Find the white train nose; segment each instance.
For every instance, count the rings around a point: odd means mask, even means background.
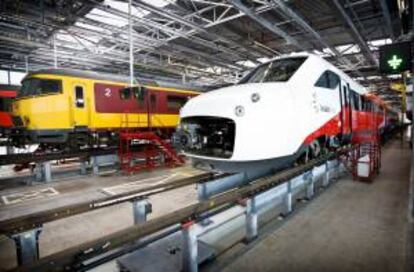
[[[194,141],[193,149],[188,153],[217,159],[242,160],[254,160],[260,157],[269,157],[273,154],[272,145],[277,141],[282,143],[288,139],[290,131],[280,130],[281,127],[288,128],[293,125],[292,118],[285,118],[289,116],[294,116],[294,107],[291,94],[285,84],[275,83],[267,84],[246,84],[225,88],[193,98],[182,108],[181,115],[183,123],[194,125],[192,132]],[[284,114],[274,116],[275,109]],[[209,151],[205,154],[199,153],[196,149]],[[287,145],[282,145],[284,149]]]
[[[248,84],[242,85],[228,87],[199,96],[192,99],[181,109],[180,115],[181,117],[196,116],[218,116],[233,119],[237,122],[237,118],[243,117],[249,113],[249,108],[257,106],[262,103],[262,92],[256,84]]]

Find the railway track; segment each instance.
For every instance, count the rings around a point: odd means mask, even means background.
[[[87,158],[93,156],[105,155],[114,154],[117,152],[117,148],[90,148],[92,149],[87,149],[79,151],[69,152],[61,152],[39,153],[25,153],[5,155],[0,155],[0,165],[6,165],[21,164],[39,162],[58,160],[62,159],[79,158]]]
[[[0,233],[11,235],[42,226],[43,224],[60,219],[76,215],[98,209],[126,202],[145,198],[151,195],[175,189],[200,182],[218,178],[228,175],[226,174],[218,175],[211,173],[204,173],[199,175],[177,180],[162,184],[159,184],[124,193],[106,197],[93,201],[88,201],[71,205],[35,213],[14,218],[0,222]]]
[[[353,148],[344,148],[334,153],[331,153],[302,165],[296,166],[273,175],[260,178],[251,183],[242,187],[225,192],[210,198],[208,200],[199,202],[141,224],[132,226],[102,238],[97,239],[65,250],[51,255],[25,266],[17,267],[18,271],[57,271],[82,270],[83,266],[83,262],[106,252],[119,248],[137,240],[159,232],[178,224],[184,224],[202,218],[207,213],[213,214],[224,207],[234,205],[247,198],[255,196],[279,185],[297,176],[307,172],[329,160],[337,159],[341,156],[349,153]],[[16,221],[14,223],[10,222],[6,224],[2,221],[0,231],[8,231],[15,229],[18,225],[30,227],[27,223]],[[180,181],[179,183],[191,184],[194,180],[189,179],[186,181]],[[160,192],[154,187],[149,194]],[[207,174],[204,178],[209,179],[216,178]],[[32,216],[29,220],[36,222],[36,218]],[[64,213],[64,207],[60,211]],[[53,217],[53,213],[48,215]]]

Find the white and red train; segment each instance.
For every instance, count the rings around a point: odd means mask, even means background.
[[[396,116],[379,98],[367,95],[366,89],[327,61],[317,55],[308,54],[299,56],[278,58],[258,66],[236,85],[209,92],[193,98],[180,111],[181,122],[178,131],[178,136],[188,157],[192,158],[193,164],[197,167],[228,172],[260,173],[280,170],[303,158],[316,157],[326,149],[330,149],[350,143],[356,133],[374,128],[382,133],[394,124]]]

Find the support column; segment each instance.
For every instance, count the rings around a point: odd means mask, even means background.
[[[208,195],[207,183],[203,183],[205,182],[201,183],[198,183],[197,186],[198,200],[200,201],[204,201],[208,200],[209,196]]]
[[[35,171],[35,175],[36,181],[41,182],[41,181],[50,182],[52,181],[51,169],[51,165],[50,161],[45,161],[47,162],[36,163]]]
[[[40,163],[36,163],[35,166],[34,170],[36,182],[37,181],[39,182],[42,181],[42,164]]]
[[[98,175],[99,173],[99,166],[97,157],[92,157],[92,171],[94,175]]]
[[[253,198],[248,199],[246,205],[246,242],[248,243],[252,241],[257,238],[258,234],[258,216],[256,204],[256,200],[253,196]]]
[[[129,64],[130,72],[130,86],[133,86],[134,80],[134,63],[133,46],[132,33],[133,29],[132,12],[132,0],[129,0],[128,5],[128,25],[129,29],[128,33],[129,45]]]
[[[198,246],[196,228],[193,220],[182,225],[183,242],[182,267],[184,272],[198,272]]]
[[[147,215],[152,212],[152,205],[145,199],[139,199],[132,202],[133,208],[133,210],[134,224],[138,225],[143,223],[146,222],[147,218]]]
[[[305,178],[307,183],[306,192],[306,197],[308,200],[312,198],[314,195],[314,182],[313,173],[314,172],[310,171],[309,172],[305,174]]]
[[[292,204],[292,182],[290,179],[287,183],[287,194],[286,192],[284,203],[285,201],[285,215],[287,215],[291,213],[293,209]]]
[[[42,163],[42,170],[45,182],[51,182],[52,180],[51,169],[51,165],[50,161],[47,161]]]
[[[55,69],[58,68],[57,53],[56,37],[56,34],[53,34],[53,44],[54,60],[54,67]]]
[[[39,259],[39,250],[38,239],[41,232],[43,228],[37,228],[20,233],[9,236],[14,240],[16,249],[16,253],[19,266],[33,262]]]
[[[330,171],[329,162],[328,160],[325,164],[325,172],[323,177],[322,186],[326,188],[327,187],[329,186],[330,178]]]
[[[14,150],[15,150],[13,146],[7,146],[6,149],[6,153],[7,155],[11,155],[14,154]]]
[[[86,175],[87,173],[87,162],[88,161],[84,160],[82,161],[81,161],[80,165],[80,169],[81,175]]]

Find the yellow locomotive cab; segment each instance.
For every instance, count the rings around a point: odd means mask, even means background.
[[[133,88],[127,88],[127,78],[113,75],[106,75],[88,72],[60,69],[38,71],[30,74],[23,79],[21,91],[12,108],[13,121],[17,131],[13,136],[17,142],[23,143],[67,144],[72,138],[78,142],[81,138],[89,143],[99,141],[99,138],[109,140],[120,128],[128,128],[145,129],[149,127],[171,133],[178,123],[179,119],[179,110],[186,102],[190,98],[198,94],[198,92],[161,86],[157,84],[147,84]]]

